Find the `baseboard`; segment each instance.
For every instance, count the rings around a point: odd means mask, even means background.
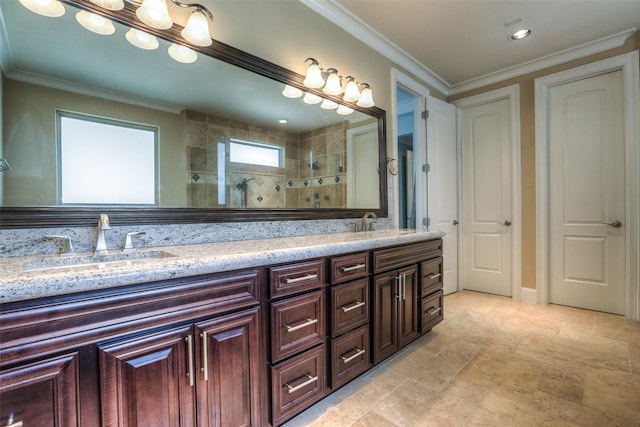
[[[520,292],[521,302],[526,303],[536,304],[537,302],[537,290],[535,289],[522,287]]]

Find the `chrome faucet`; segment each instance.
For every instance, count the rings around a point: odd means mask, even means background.
[[[105,239],[105,230],[110,229],[109,222],[109,218],[107,214],[100,214],[98,225],[98,229],[97,227],[98,232],[95,250],[95,253],[103,253],[107,251],[107,247]]]
[[[373,225],[377,220],[377,216],[375,213],[371,212],[367,212],[363,215],[362,220],[361,231],[372,231],[374,230]],[[372,222],[368,223],[367,222],[368,218],[372,218]]]
[[[73,246],[70,237],[66,235],[45,235],[43,240],[57,240],[62,241],[62,244],[60,252],[60,256],[70,256],[75,254]]]
[[[137,232],[131,232],[127,233],[124,246],[123,251],[133,251],[134,249],[132,238],[136,236],[144,235],[147,233],[139,231]]]

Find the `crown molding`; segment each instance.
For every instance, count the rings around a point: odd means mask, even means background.
[[[400,47],[388,39],[334,0],[298,0],[304,5],[325,18],[384,56],[446,96],[449,92],[451,86],[443,79]]]
[[[629,37],[637,32],[637,26],[615,34],[560,51],[511,67],[453,85],[450,90],[448,95],[450,96],[493,84],[550,67],[595,54],[611,49],[621,47]]]

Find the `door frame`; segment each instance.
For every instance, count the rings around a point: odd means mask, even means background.
[[[346,150],[347,153],[354,153],[354,139],[358,136],[372,132],[378,132],[378,123],[371,123],[353,128],[351,128],[346,130],[346,139],[347,143]],[[356,162],[353,155],[347,155],[347,188],[357,188],[356,185],[354,176],[351,171],[354,171]],[[355,207],[355,196],[353,191],[349,191],[347,194],[347,207],[350,208]],[[380,192],[387,190],[383,188],[380,188]],[[382,174],[382,171],[378,172]]]
[[[550,245],[549,232],[550,225],[549,180],[549,136],[548,132],[549,96],[549,89],[558,85],[610,72],[621,70],[623,78],[624,110],[625,178],[625,220],[627,224],[625,238],[626,254],[625,283],[626,288],[625,317],[640,321],[640,257],[638,251],[640,240],[640,211],[638,207],[640,186],[640,106],[640,78],[639,51],[628,53],[535,79],[535,140],[536,162],[536,246],[537,296],[539,304],[549,304],[550,293],[549,262]]]
[[[522,229],[521,196],[522,189],[521,178],[520,98],[518,83],[506,87],[454,101],[453,104],[457,106],[457,148],[458,164],[462,166],[462,149],[460,112],[464,109],[505,99],[509,99],[510,105],[511,137],[512,199],[512,234],[511,243],[512,247],[511,298],[516,301],[520,301],[522,293],[521,286],[522,279],[521,238]],[[459,289],[464,289],[464,263],[469,261],[464,259],[463,237],[464,222],[461,218],[458,234],[458,249],[459,257],[458,262],[459,282]],[[463,213],[462,182],[462,169],[461,166],[458,170],[458,211]]]
[[[416,110],[415,124],[414,129],[414,157],[418,158],[419,162],[428,162],[426,150],[427,143],[426,122],[420,116],[421,111],[425,111],[427,99],[430,93],[428,89],[397,69],[392,68],[391,73],[391,84],[392,104],[391,125],[394,144],[386,144],[391,150],[388,160],[399,162],[399,156],[397,142],[398,137],[397,114],[397,85],[401,86],[421,98],[420,105],[420,110]],[[414,196],[416,205],[416,229],[427,229],[421,223],[423,218],[427,217],[428,211],[427,201],[426,174],[417,171],[416,178],[416,192]],[[399,225],[399,207],[400,197],[393,197],[393,194],[399,195],[399,183],[398,176],[392,174],[392,191],[390,195],[390,199],[389,208],[393,218],[393,226],[397,228]],[[416,141],[423,141],[425,144],[416,144]]]

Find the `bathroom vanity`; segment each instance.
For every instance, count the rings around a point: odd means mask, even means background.
[[[1,286],[3,303],[0,315],[0,398],[2,402],[0,425],[111,426],[143,425],[164,426],[221,425],[279,425],[334,391],[429,330],[442,320],[442,243],[440,232],[379,231],[158,248],[166,256],[128,259],[108,264],[66,266],[33,258],[9,258],[0,260],[6,279]]]

